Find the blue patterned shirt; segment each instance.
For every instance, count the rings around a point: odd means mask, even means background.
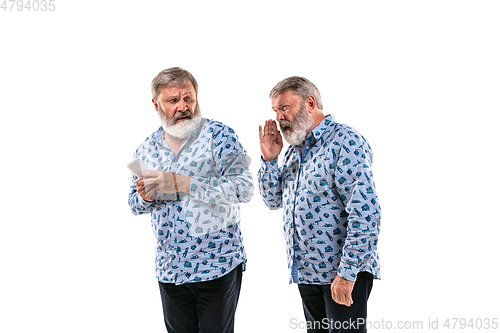
[[[364,271],[371,273],[376,278],[380,278],[380,270],[377,246],[380,222],[380,208],[371,169],[372,159],[371,149],[367,141],[351,127],[334,122],[333,117],[329,115],[308,135],[304,144],[296,146],[290,145],[285,154],[282,168],[278,167],[277,160],[267,162],[262,159],[258,177],[260,193],[266,205],[273,210],[283,208],[284,224],[284,235],[286,240],[290,283],[294,280],[292,276],[296,273],[297,282],[303,284],[331,284],[337,275],[354,282],[358,273]]]
[[[190,194],[157,194],[156,200],[150,203],[142,199],[137,191],[135,183],[137,176],[132,175],[129,197],[129,204],[134,214],[151,214],[151,224],[157,240],[156,257],[156,275],[159,282],[179,284],[212,280],[225,275],[240,264],[245,264],[246,260],[240,229],[240,212],[239,203],[251,201],[253,193],[253,183],[249,168],[249,159],[233,130],[220,122],[204,119],[198,129],[185,139],[178,153],[175,156],[164,140],[164,131],[162,127],[146,139],[135,152],[134,157],[140,160],[149,170],[170,171],[180,175],[191,177]]]

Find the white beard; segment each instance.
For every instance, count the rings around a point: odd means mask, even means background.
[[[201,114],[191,119],[182,120],[184,121],[170,126],[166,126],[163,122],[162,126],[167,133],[172,136],[178,138],[183,139],[187,137],[198,128],[202,120]]]
[[[312,126],[314,121],[305,108],[305,106],[302,106],[297,117],[294,120],[293,124],[285,120],[285,121],[280,122],[281,133],[282,133],[286,141],[291,145],[298,145],[304,142],[309,131]],[[291,130],[284,131],[281,127],[283,123],[289,126]]]
[[[179,139],[183,139],[187,137],[197,129],[200,124],[202,120],[201,113],[198,106],[197,106],[193,115],[191,119],[186,119],[178,123],[172,124],[173,120],[171,119],[167,119],[167,117],[163,111],[160,106],[158,114],[163,128],[168,134]]]

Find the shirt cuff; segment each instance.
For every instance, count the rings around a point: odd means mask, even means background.
[[[145,208],[150,208],[155,202],[156,201],[151,201],[151,202],[144,200],[139,194],[138,196],[138,203]]]
[[[357,274],[359,273],[360,268],[356,267],[352,265],[349,265],[349,270],[347,270],[345,266],[341,261],[339,268],[338,275],[343,278],[350,281],[355,282],[357,278]]]
[[[268,168],[272,167],[277,164],[277,159],[278,161],[277,157],[275,160],[269,161],[264,160],[262,156],[261,157],[261,166],[265,168]]]

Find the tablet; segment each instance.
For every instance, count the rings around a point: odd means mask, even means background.
[[[139,159],[134,159],[134,160],[130,162],[127,166],[129,170],[130,170],[138,177],[140,177],[141,173],[146,171],[150,171],[149,170],[146,166],[145,167]]]

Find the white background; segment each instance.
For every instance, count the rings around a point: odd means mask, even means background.
[[[366,137],[374,150],[374,174],[383,211],[380,246],[383,279],[375,282],[369,305],[370,321],[422,321],[425,327],[438,317],[440,326],[448,317],[481,318],[500,317],[498,275],[499,212],[498,112],[500,108],[500,4],[496,1],[144,1],[55,1],[55,12],[0,11],[0,128],[2,155],[0,247],[0,332],[164,332],[160,298],[154,271],[155,243],[148,216],[132,216],[127,203],[130,172],[125,167],[144,138],[160,126],[149,92],[150,81],[160,70],[177,65],[190,71],[199,82],[199,99],[203,115],[233,127],[253,160],[252,171],[255,178],[259,165],[258,126],[274,115],[267,95],[279,80],[292,75],[306,76],[322,91],[325,114],[333,114],[337,121],[351,125]],[[290,328],[291,318],[304,319],[296,285],[288,285],[281,211],[268,211],[257,190],[251,203],[242,205],[242,227],[248,258],[236,320],[236,332],[306,332]]]

